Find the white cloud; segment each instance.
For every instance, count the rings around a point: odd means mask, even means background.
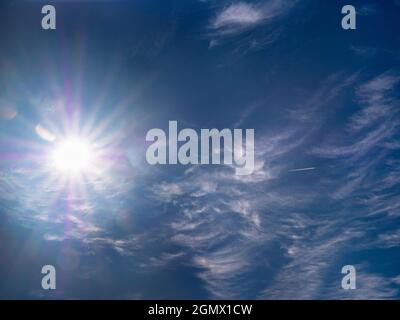
[[[282,230],[279,226],[281,218],[277,212],[283,208],[300,208],[310,199],[306,194],[292,195],[290,191],[282,193],[264,189],[279,175],[280,164],[271,165],[298,145],[294,132],[261,138],[264,142],[256,152],[257,168],[252,179],[238,179],[233,170],[228,167],[211,168],[197,166],[187,170],[183,177],[172,178],[172,182],[164,182],[152,188],[154,198],[161,202],[172,202],[177,214],[170,224],[172,234],[170,240],[184,248],[193,266],[200,271],[196,274],[204,283],[211,296],[215,298],[255,298],[255,293],[248,289],[255,279],[250,277],[244,282],[239,280],[254,272],[258,268],[270,270],[268,258],[258,256]],[[297,218],[293,217],[293,221],[297,222]]]
[[[386,145],[396,132],[399,122],[394,115],[397,112],[393,109],[398,101],[393,97],[392,92],[400,80],[400,77],[391,71],[388,71],[357,87],[355,92],[356,100],[362,108],[352,116],[347,123],[347,128],[351,135],[347,135],[346,140],[351,142],[346,145],[337,145],[326,142],[321,146],[312,149],[311,154],[327,158],[347,157],[356,159],[369,152],[376,147],[385,148],[385,143]],[[361,131],[363,128],[368,130]]]
[[[230,27],[244,27],[254,25],[262,21],[264,18],[263,12],[254,5],[241,2],[232,4],[219,13],[213,22],[212,27],[216,29]]]
[[[400,80],[400,77],[396,75],[391,71],[387,71],[364,84],[358,87],[356,93],[362,102],[366,103],[377,102],[383,102],[386,100],[384,95],[390,92]]]
[[[328,228],[318,221],[307,221],[298,216],[297,218],[303,220],[303,227],[298,229],[292,227],[290,230],[295,237],[293,237],[290,245],[286,247],[290,261],[282,268],[278,274],[268,286],[260,295],[259,298],[264,299],[314,299],[321,296],[321,290],[324,283],[326,272],[332,265],[328,261],[333,261],[338,254],[343,245],[355,235],[345,234],[330,235],[335,227],[333,221],[328,222],[333,225]],[[305,231],[305,227],[310,225],[310,222],[314,224],[314,228],[318,231],[307,237],[301,236]]]
[[[395,283],[396,285],[397,278],[391,278],[385,277],[381,275],[363,271],[357,273],[357,289],[353,290],[341,290],[334,286],[325,294],[331,299],[339,299],[346,300],[344,299],[361,300],[369,300],[392,299],[398,294],[398,290],[394,288]]]
[[[268,1],[255,4],[241,1],[230,4],[219,11],[209,24],[209,29],[213,30],[212,36],[217,37],[221,37],[238,34],[261,24],[270,22],[274,19],[286,13],[293,5],[297,1],[269,0]],[[212,42],[214,45],[219,42],[213,38]]]

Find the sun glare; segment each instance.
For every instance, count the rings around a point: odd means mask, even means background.
[[[79,138],[70,138],[60,142],[60,143],[56,145],[55,149],[52,154],[52,163],[55,168],[60,171],[67,174],[75,174],[82,173],[90,168],[93,156],[91,147],[89,143],[83,139]]]

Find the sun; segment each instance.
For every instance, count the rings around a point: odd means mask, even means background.
[[[91,146],[89,142],[84,139],[80,137],[70,137],[72,138],[67,138],[57,143],[51,155],[51,162],[53,167],[59,171],[66,174],[71,175],[83,173],[91,168],[93,157],[93,151]]]

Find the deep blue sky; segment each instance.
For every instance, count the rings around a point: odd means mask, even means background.
[[[400,298],[400,145],[399,141],[400,73],[400,4],[398,0],[376,1],[329,1],[305,0],[215,1],[211,0],[72,1],[1,1],[0,10],[0,298],[125,299],[193,299],[197,298],[256,299],[309,299]],[[251,176],[237,177],[231,168],[223,166],[150,166],[145,162],[146,132],[155,127],[167,128],[169,120],[178,120],[179,128],[254,128],[256,133],[256,170]],[[45,154],[54,146],[37,133],[38,124],[60,137],[75,126],[94,136],[106,152],[103,176],[77,184],[63,182],[44,165]],[[41,289],[41,266],[53,264],[57,270],[57,290],[48,292]],[[57,8],[57,30],[41,30],[41,6],[52,3]],[[341,267],[349,264],[357,268],[357,290],[341,290]],[[355,5],[357,13],[357,30],[343,30],[341,8],[347,4]]]

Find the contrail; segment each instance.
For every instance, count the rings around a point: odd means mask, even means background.
[[[305,168],[302,168],[289,170],[289,172],[295,172],[308,171],[316,169],[315,167],[309,167]]]

